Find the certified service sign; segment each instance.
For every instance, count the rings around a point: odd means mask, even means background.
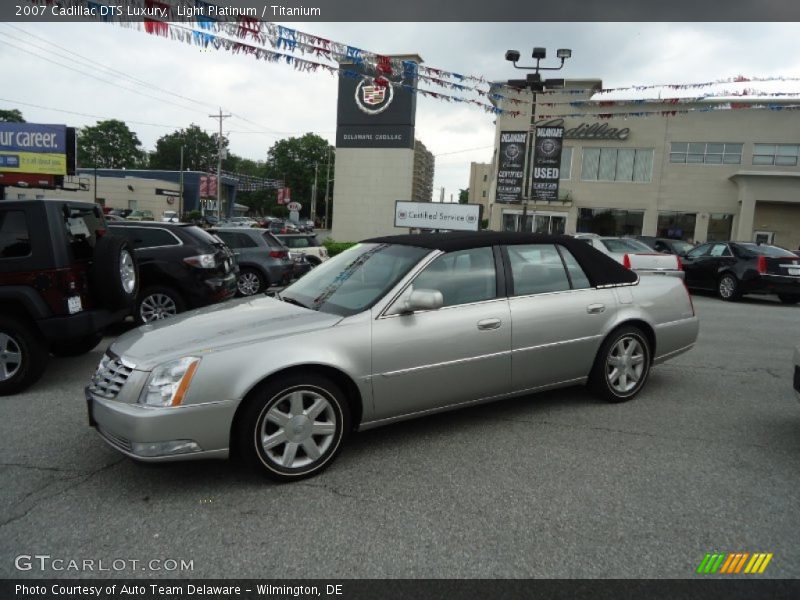
[[[480,227],[482,206],[477,204],[435,203],[421,202],[396,201],[394,227],[422,229],[435,229],[459,231],[478,231]]]

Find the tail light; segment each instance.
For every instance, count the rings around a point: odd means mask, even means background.
[[[213,269],[217,266],[214,254],[203,254],[184,258],[183,262],[197,268]]]
[[[682,261],[680,257],[676,255],[677,267],[678,270],[682,271],[684,270]]]
[[[630,258],[628,254],[625,254],[623,260],[623,266],[628,269],[631,269],[631,263]]]
[[[761,254],[758,258],[757,267],[757,271],[761,274],[765,274],[767,271],[767,266],[766,257],[762,255]]]
[[[106,236],[107,230],[104,228],[98,228],[95,230],[95,234],[97,238],[103,237],[105,234]]]
[[[269,252],[269,256],[273,258],[288,258],[288,251],[282,250],[272,250]]]

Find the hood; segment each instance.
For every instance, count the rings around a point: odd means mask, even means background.
[[[234,345],[239,346],[330,327],[342,320],[341,316],[318,312],[293,305],[268,297],[261,297],[257,299],[245,299],[219,304],[185,313],[177,316],[140,327],[121,336],[110,347],[112,352],[133,362],[137,369],[148,370],[163,362],[189,355],[201,355],[219,351]]]

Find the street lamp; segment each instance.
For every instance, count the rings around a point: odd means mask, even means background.
[[[563,87],[564,79],[541,79],[540,71],[556,71],[562,69],[566,59],[571,58],[572,54],[571,49],[562,48],[556,51],[556,57],[561,60],[557,67],[541,67],[540,62],[546,58],[546,49],[542,47],[533,47],[532,58],[536,60],[535,66],[521,66],[517,64],[521,57],[519,50],[506,50],[505,59],[513,64],[516,69],[529,70],[535,71],[523,80],[508,80],[508,85],[518,88],[529,89],[533,92],[532,109],[532,124],[535,124],[536,112],[536,93],[549,88]],[[518,231],[523,231],[525,222],[527,218],[528,194],[528,183],[530,179],[530,134],[529,132],[528,151],[526,155],[526,175],[523,187],[523,209],[522,218],[518,225]]]

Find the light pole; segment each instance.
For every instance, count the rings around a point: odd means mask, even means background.
[[[330,158],[331,150],[331,146],[328,146],[327,167],[326,183],[325,194],[324,203],[325,201],[325,229],[329,230],[330,219],[329,186],[331,180],[330,177],[330,173],[331,163]]]
[[[549,88],[563,87],[564,79],[549,79],[542,81],[540,71],[554,71],[562,69],[566,59],[571,57],[571,49],[558,49],[556,55],[560,60],[559,67],[540,67],[540,61],[546,58],[546,49],[541,47],[533,47],[532,58],[536,60],[536,65],[524,67],[517,64],[520,59],[520,52],[516,50],[507,50],[505,56],[506,60],[513,63],[515,69],[534,70],[534,74],[530,74],[523,80],[509,80],[508,85],[519,88],[528,88],[533,92],[531,125],[535,127],[537,93]],[[531,151],[531,135],[529,131],[526,147],[525,172],[523,184],[523,213],[517,228],[518,231],[523,231],[527,217],[529,194]]]

